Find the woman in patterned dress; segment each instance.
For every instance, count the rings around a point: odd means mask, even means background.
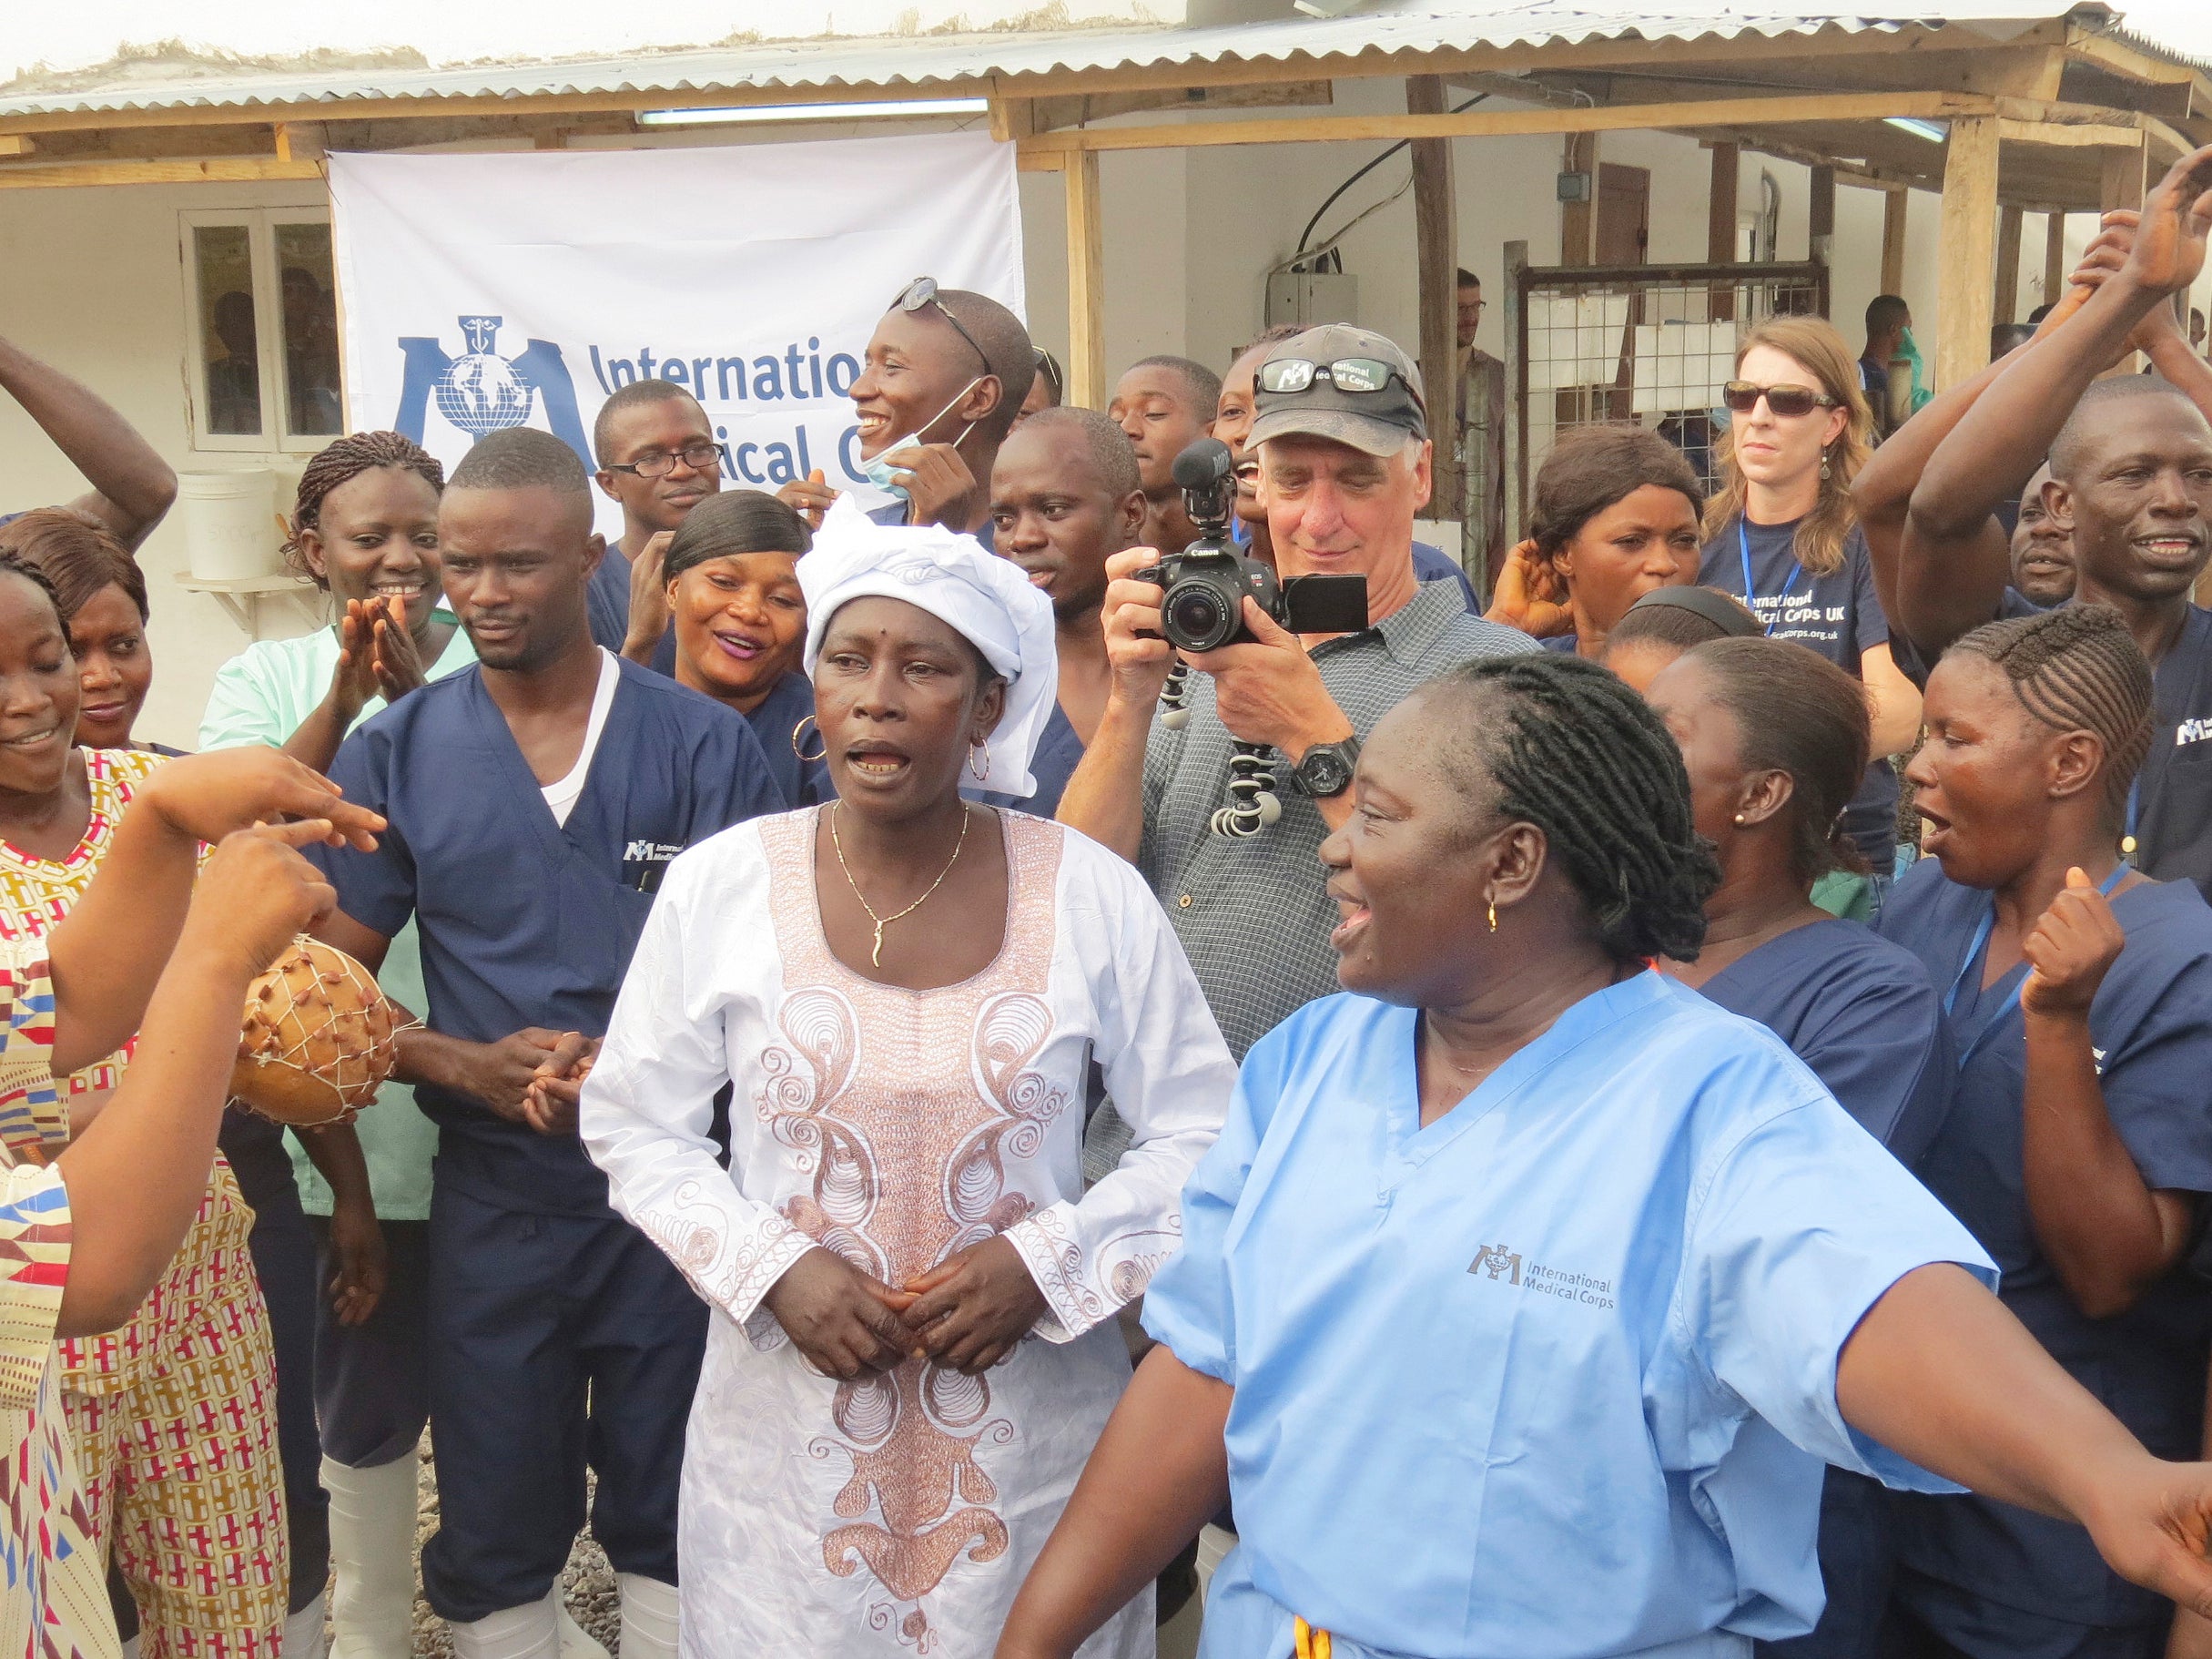
[[[1197,984],[1154,899],[1132,868],[1075,832],[959,799],[964,770],[994,792],[1030,794],[1028,760],[1056,687],[1050,606],[1013,566],[937,528],[876,527],[836,511],[803,565],[818,725],[838,801],[732,829],[676,860],[641,944],[583,1103],[583,1132],[619,1209],[660,1243],[716,1311],[687,1440],[680,1537],[685,1654],[797,1651],[824,1659],[985,1653],[1130,1372],[1116,1318],[1178,1242],[1180,1186],[1217,1131],[1234,1071]],[[1135,1138],[1116,1169],[1085,1193],[1080,1174],[1085,1105],[1094,1060]],[[1151,1596],[1142,1596],[1084,1652],[1131,1659],[1152,1653]],[[727,1173],[710,1137],[710,1099],[733,1084]]]

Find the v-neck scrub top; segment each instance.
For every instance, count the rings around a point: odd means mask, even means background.
[[[1251,1050],[1223,1133],[1183,1194],[1183,1248],[1152,1280],[1144,1323],[1185,1365],[1234,1387],[1226,1445],[1241,1542],[1212,1582],[1201,1659],[1289,1654],[1294,1614],[1329,1631],[1343,1659],[1588,1659],[1610,1654],[1740,1655],[1751,1639],[1808,1631],[1823,1602],[1813,1551],[1824,1460],[1900,1484],[1952,1490],[1848,1428],[1834,1398],[1837,1359],[1863,1313],[1906,1272],[1953,1261],[1994,1282],[1984,1253],[1769,1032],[1648,971],[1583,999],[1436,1123],[1419,1125],[1415,1012],[1343,993],[1305,1006]]]
[[[420,688],[349,737],[330,771],[347,797],[390,820],[374,853],[323,847],[309,850],[335,886],[340,910],[389,938],[412,916],[419,924],[430,1029],[475,1043],[495,1042],[529,1026],[602,1036],[662,873],[679,852],[731,824],[785,806],[749,724],[726,707],[634,664],[624,662],[597,751],[565,824],[559,824],[476,666]],[[545,1137],[459,1094],[421,1084],[416,1099],[441,1132],[435,1178],[486,1202],[527,1214],[604,1215],[605,1183],[574,1136]]]
[[[1848,1113],[1908,1167],[1913,1166],[1940,1130],[1950,1104],[1957,1066],[1939,994],[1917,957],[1857,922],[1829,919],[1792,929],[1730,964],[1698,987],[1707,999],[1770,1030],[1809,1066]]]
[[[2025,1060],[2024,1020],[2014,1000],[2024,965],[1984,987],[1981,952],[1966,960],[1991,895],[1948,880],[1930,858],[1902,878],[1882,916],[1881,932],[1918,954],[1933,980],[1959,988],[1950,1017],[1955,1048],[1965,1057],[1948,1119],[1917,1169],[1924,1183],[1974,1234],[2004,1270],[2003,1298],[2055,1358],[2159,1457],[2196,1459],[2204,1409],[2212,1290],[2180,1268],[2152,1287],[2129,1311],[2110,1318],[2090,1318],[2076,1307],[2036,1240],[2024,1194],[2022,1135]],[[2126,941],[2091,1003],[2090,1025],[2104,1099],[2114,1125],[2150,1188],[2212,1193],[2212,909],[2187,881],[2144,884],[2115,893],[2110,902]],[[1905,1502],[1902,1558],[1914,1570],[1999,1605],[2083,1625],[2120,1625],[2166,1619],[2171,1604],[2110,1572],[2082,1528],[1975,1496]]]

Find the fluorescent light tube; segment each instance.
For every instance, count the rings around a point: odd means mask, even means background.
[[[843,120],[987,114],[989,107],[987,98],[931,99],[657,109],[638,112],[635,118],[641,126],[672,126],[817,120]]]
[[[1931,142],[1943,143],[1947,137],[1947,129],[1943,122],[1912,117],[1886,117],[1885,124]]]

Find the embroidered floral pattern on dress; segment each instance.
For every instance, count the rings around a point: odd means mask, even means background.
[[[1006,819],[1010,907],[999,956],[971,981],[921,994],[872,983],[836,962],[822,934],[811,868],[816,816],[797,813],[760,827],[774,877],[774,920],[787,986],[776,1018],[784,1043],[770,1051],[753,1107],[811,1182],[781,1210],[796,1231],[888,1284],[905,1284],[951,1255],[1023,1221],[1034,1205],[1007,1182],[1008,1161],[1037,1155],[1048,1124],[1077,1104],[1064,1086],[1030,1069],[1052,1033],[1047,989],[1055,937],[1053,904],[1060,840],[1051,826],[1016,817]],[[984,1453],[1018,1438],[1012,1421],[993,1415],[989,1382],[911,1359],[887,1374],[840,1387],[832,1410],[835,1432],[816,1438],[809,1455],[850,1469],[822,1526],[823,1563],[840,1578],[866,1570],[898,1600],[878,1625],[925,1654],[933,1641],[924,1601],[959,1559],[985,1563],[1005,1553],[1009,1535]]]

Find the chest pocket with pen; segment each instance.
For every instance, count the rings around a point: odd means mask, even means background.
[[[649,838],[634,838],[625,841],[619,869],[620,884],[629,891],[650,896],[658,892],[669,864],[685,849],[682,844],[656,840]]]

